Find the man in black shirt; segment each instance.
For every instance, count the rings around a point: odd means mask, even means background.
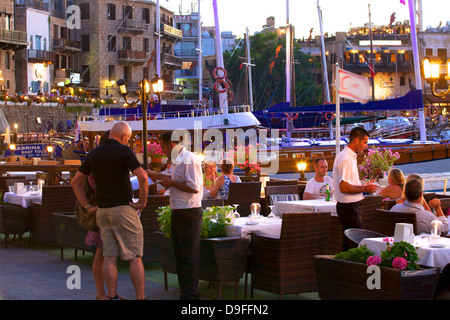
[[[103,243],[104,258],[103,267],[103,274],[109,299],[113,299],[118,297],[116,290],[117,280],[117,256],[120,256],[122,260],[130,262],[130,276],[136,292],[137,299],[145,299],[145,275],[142,261],[143,249],[143,234],[142,225],[139,218],[139,214],[146,207],[148,188],[148,178],[147,174],[140,165],[135,155],[127,145],[131,135],[131,129],[126,122],[117,122],[111,130],[109,139],[103,144],[88,153],[86,158],[71,183],[78,200],[90,214],[96,214],[96,219],[100,229]],[[98,207],[91,206],[83,190],[83,184],[91,173],[96,185],[96,192],[98,196]],[[132,199],[133,193],[129,175],[130,171],[139,179],[139,202],[133,204]]]

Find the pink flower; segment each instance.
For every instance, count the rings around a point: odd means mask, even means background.
[[[383,237],[383,242],[387,242],[390,243],[394,242],[394,239],[389,237],[385,237],[384,239]]]
[[[379,264],[382,260],[381,260],[380,256],[376,255],[377,256],[371,256],[367,259],[366,263],[368,266],[375,265]]]
[[[407,262],[404,258],[400,257],[397,257],[393,259],[392,266],[393,268],[403,270],[407,267]]]

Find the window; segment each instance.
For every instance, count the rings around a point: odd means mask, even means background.
[[[108,40],[107,47],[109,52],[116,52],[116,36],[108,35]]]
[[[131,6],[123,6],[123,19],[133,19],[133,10]]]
[[[405,86],[405,78],[406,77],[402,76],[400,78],[400,86]]]
[[[83,3],[79,4],[80,10],[80,16],[81,20],[89,20],[90,15],[89,8],[89,2],[87,3]]]
[[[145,20],[147,24],[150,24],[150,12],[148,8],[143,8],[142,11],[142,20]]]
[[[114,80],[115,80],[115,65],[109,65],[109,69],[108,72],[109,76],[109,80],[110,82]]]
[[[35,46],[36,50],[41,50],[41,36],[35,35]]]
[[[131,47],[131,37],[123,37],[123,45],[122,49],[125,50],[132,50]]]
[[[10,69],[10,52],[6,51],[5,54],[5,67],[6,69]]]
[[[107,16],[108,20],[115,20],[116,18],[116,5],[111,3],[108,3],[107,8]]]
[[[433,54],[433,49],[431,48],[426,48],[425,53],[426,56],[432,56]]]
[[[89,35],[81,35],[81,39],[82,51],[86,52],[89,51],[90,51],[90,42]]]
[[[445,48],[439,48],[438,51],[438,56],[441,60],[444,65],[447,61],[447,49]]]

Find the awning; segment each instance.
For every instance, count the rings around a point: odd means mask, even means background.
[[[340,123],[341,125],[345,125],[349,124],[365,122],[371,121],[375,121],[385,119],[388,117],[369,116],[365,117],[345,117],[341,118]],[[336,122],[336,119],[333,119],[333,124],[337,123]]]

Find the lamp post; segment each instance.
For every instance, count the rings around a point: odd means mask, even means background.
[[[430,85],[432,93],[435,96],[444,99],[446,95],[450,94],[450,85],[447,90],[440,92],[436,92],[435,83],[439,80],[440,76],[440,67],[443,61],[439,57],[431,56],[425,56],[422,62],[422,72],[425,79]],[[446,69],[447,73],[445,77],[446,80],[450,80],[450,58],[446,63]]]
[[[164,89],[164,84],[162,80],[157,74],[151,82],[146,79],[141,80],[139,84],[140,88],[139,97],[136,101],[129,102],[127,98],[127,94],[126,81],[123,79],[119,79],[117,82],[118,87],[121,94],[123,96],[128,107],[137,107],[140,101],[142,109],[142,134],[143,156],[143,168],[146,169],[148,168],[148,147],[147,143],[148,141],[147,118],[147,103],[150,103],[153,108],[156,105],[161,101],[160,96]],[[157,99],[153,98],[156,94]]]
[[[53,160],[53,153],[54,147],[52,145],[48,145],[46,148],[46,150],[48,154],[48,158],[49,160]]]

